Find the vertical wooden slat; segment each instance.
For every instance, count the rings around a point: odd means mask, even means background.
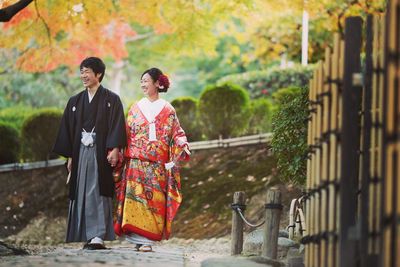
[[[342,136],[342,120],[341,120],[343,112],[342,101],[343,103],[343,96],[342,92],[343,88],[344,68],[345,54],[344,55],[345,47],[345,41],[341,39],[339,49],[340,50],[339,57],[339,75],[340,79],[337,108],[338,110],[337,116],[338,126],[338,130],[339,136],[338,134],[337,155],[337,175],[335,179],[339,189],[335,193],[336,207],[335,212],[336,222],[335,220],[336,225],[336,229],[335,250],[335,262],[336,266],[340,266],[340,242],[339,237],[340,233],[341,211],[342,206],[340,195],[341,190],[340,187],[340,180],[342,176],[342,171],[341,167],[342,163],[342,144],[341,140]]]
[[[324,73],[323,77],[322,104],[322,138],[322,158],[321,181],[321,185],[323,188],[321,191],[321,227],[320,231],[323,237],[325,237],[321,239],[321,249],[320,266],[327,266],[327,262],[328,260],[327,256],[328,244],[327,236],[329,215],[328,212],[329,209],[327,200],[328,198],[328,194],[327,183],[329,179],[329,143],[330,121],[330,113],[329,115],[330,107],[330,82],[329,84],[331,69],[331,49],[328,47],[325,52],[325,59],[323,67]]]
[[[384,168],[382,169],[384,181],[383,188],[383,213],[382,220],[383,242],[381,250],[383,255],[382,266],[394,267],[400,265],[400,233],[399,229],[400,219],[400,191],[399,180],[400,173],[399,168],[400,148],[400,98],[400,61],[400,4],[398,0],[389,0],[386,19],[385,40],[385,64],[384,107],[385,109],[383,119],[384,130],[383,157],[382,161]]]
[[[311,186],[310,187],[311,180],[312,152],[311,154],[310,149],[312,145],[312,139],[313,107],[312,103],[313,87],[313,77],[309,82],[309,110],[310,112],[308,124],[308,131],[307,142],[309,149],[309,151],[307,161],[307,174],[306,189],[309,190]],[[310,231],[309,227],[310,227],[309,223],[311,218],[310,213],[310,199],[306,198],[305,206],[306,226],[306,234],[309,235]],[[310,251],[309,244],[306,244],[305,249],[305,265],[309,267],[309,255]]]
[[[384,89],[385,72],[384,74],[385,66],[385,41],[386,29],[385,20],[381,17],[376,23],[378,24],[379,36],[378,44],[379,48],[377,51],[377,59],[379,67],[382,71],[378,72],[377,97],[378,98],[377,105],[377,114],[376,118],[378,123],[381,126],[376,128],[377,132],[376,141],[376,152],[377,156],[376,165],[376,175],[380,178],[380,182],[377,186],[375,196],[376,194],[376,202],[377,216],[375,217],[374,226],[376,231],[381,233],[381,219],[383,212],[382,206],[383,170],[383,120],[384,112],[384,95],[385,87]],[[382,245],[382,237],[380,236],[377,240],[376,244],[373,249],[375,254],[380,254],[380,249]]]
[[[317,146],[316,155],[316,165],[315,182],[314,186],[317,190],[315,196],[315,223],[314,228],[315,234],[319,235],[321,231],[321,214],[320,216],[321,208],[321,195],[320,191],[321,179],[321,172],[322,150],[322,146],[321,142],[322,138],[322,126],[323,114],[322,106],[321,95],[323,91],[323,63],[321,60],[318,64],[317,87],[317,103],[318,101],[317,110],[317,125],[316,129],[317,133],[315,141]],[[315,246],[314,262],[314,266],[320,266],[321,252],[320,239]]]
[[[313,193],[315,186],[315,180],[316,150],[315,145],[316,147],[315,139],[316,137],[317,107],[316,103],[317,99],[316,97],[317,93],[317,79],[318,71],[317,67],[314,71],[313,88],[313,93],[312,97],[313,105],[312,126],[312,145],[313,149],[312,153],[311,174],[310,189]],[[315,223],[314,221],[315,215],[315,194],[311,193],[309,201],[310,199],[310,236],[313,236],[315,233],[314,227]],[[309,245],[310,248],[309,261],[310,266],[314,266],[315,245],[312,241]]]
[[[373,47],[374,33],[373,17],[368,15],[366,27],[366,51],[364,79],[363,102],[363,122],[362,131],[363,135],[362,146],[361,181],[361,197],[360,202],[361,206],[360,213],[360,231],[361,235],[359,245],[361,266],[372,266],[376,266],[376,263],[372,265],[371,260],[369,257],[369,248],[370,240],[369,235],[371,227],[370,226],[370,208],[373,207],[373,203],[369,201],[373,196],[370,192],[370,166],[372,165],[370,160],[371,148],[374,149],[371,145],[372,121],[373,91],[372,87],[373,71]]]
[[[379,43],[379,36],[380,38],[378,23],[378,18],[374,16],[373,23],[373,38],[372,59],[372,63],[374,71],[372,78],[372,95],[371,118],[372,122],[374,125],[371,130],[371,139],[370,168],[369,172],[372,179],[378,177],[377,170],[378,151],[377,148],[378,129],[376,126],[378,122],[378,95],[379,75],[377,71],[380,67],[378,59]],[[375,212],[376,208],[376,198],[375,191],[376,186],[372,182],[369,187],[370,202],[369,211],[368,211],[370,215],[368,221],[369,229],[373,231],[376,220]],[[374,249],[374,242],[368,242],[368,251],[371,253]]]
[[[360,138],[359,125],[359,110],[361,98],[361,86],[353,84],[354,74],[360,73],[361,69],[360,55],[361,49],[362,27],[362,21],[360,17],[350,17],[346,19],[345,30],[345,60],[344,65],[342,114],[341,161],[340,196],[342,208],[341,209],[340,228],[340,266],[357,266],[356,236],[357,200],[359,159],[358,154]]]
[[[339,34],[334,34],[334,42],[332,59],[331,82],[331,91],[330,122],[331,131],[329,136],[330,141],[329,162],[330,162],[329,169],[329,185],[328,189],[329,201],[329,209],[328,207],[329,214],[328,229],[329,233],[328,238],[328,253],[327,257],[328,261],[327,266],[332,267],[336,266],[335,262],[336,254],[336,244],[335,236],[337,224],[336,221],[336,186],[335,186],[337,175],[337,164],[338,160],[337,156],[338,134],[338,102],[339,88],[338,84],[339,78],[339,68],[340,46],[340,38]]]

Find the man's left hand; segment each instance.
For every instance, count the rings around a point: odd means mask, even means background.
[[[115,148],[111,150],[108,154],[107,159],[109,163],[112,166],[110,167],[115,167],[118,161],[118,155],[119,149],[117,148]]]

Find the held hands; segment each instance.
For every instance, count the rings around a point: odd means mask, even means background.
[[[115,167],[118,161],[118,154],[119,150],[118,148],[114,148],[108,153],[107,160],[111,166],[111,167]]]

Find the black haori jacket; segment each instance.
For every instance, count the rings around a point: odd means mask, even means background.
[[[99,94],[99,98],[95,128],[96,136],[95,140],[97,152],[96,154],[98,166],[100,193],[103,196],[112,197],[114,193],[114,183],[112,175],[112,168],[107,160],[107,156],[108,150],[117,147],[122,148],[126,146],[126,135],[125,120],[122,103],[118,95],[105,88],[100,85],[96,94]],[[72,158],[72,171],[69,186],[69,197],[72,201],[75,198],[77,175],[82,128],[83,118],[83,103],[85,90],[70,98],[64,111],[57,137],[53,150],[56,153],[63,156]]]

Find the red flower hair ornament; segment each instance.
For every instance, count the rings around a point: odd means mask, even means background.
[[[168,77],[165,74],[161,74],[158,79],[159,84],[159,88],[166,91],[169,88],[170,84]]]

